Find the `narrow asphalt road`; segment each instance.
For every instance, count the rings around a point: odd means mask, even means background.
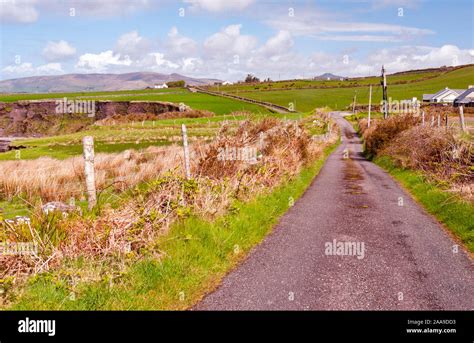
[[[436,310],[474,309],[474,264],[462,247],[456,253],[455,243],[442,227],[430,216],[385,172],[362,156],[362,146],[350,124],[338,113],[332,113],[342,130],[342,144],[329,158],[317,177],[307,191],[283,217],[270,235],[250,253],[247,259],[237,268],[225,277],[218,289],[204,298],[194,309],[199,310]],[[344,149],[349,151],[349,159],[344,158]]]

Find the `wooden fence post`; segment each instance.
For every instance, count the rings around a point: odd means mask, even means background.
[[[370,128],[371,120],[371,108],[372,92],[372,85],[370,85],[369,92],[369,100],[368,117],[368,128]]]
[[[465,132],[466,130],[464,118],[464,115],[463,106],[461,106],[460,105],[459,110],[460,125],[462,132]]]
[[[355,113],[356,99],[356,95],[354,95],[353,102],[353,111],[352,109],[353,115]]]
[[[440,112],[439,114],[438,112],[437,123],[437,127],[439,128],[441,124]]]
[[[191,178],[190,167],[190,163],[189,150],[188,143],[187,130],[185,124],[182,124],[182,131],[183,145],[184,153],[185,167],[185,171],[186,179],[190,179]]]
[[[426,125],[425,124],[425,113],[426,112],[422,111],[422,126]]]
[[[91,211],[97,202],[96,195],[95,179],[94,162],[94,141],[92,136],[85,136],[83,139],[83,146],[84,168],[85,174],[86,188],[88,196],[88,209]]]

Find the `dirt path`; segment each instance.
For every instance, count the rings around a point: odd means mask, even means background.
[[[389,175],[361,155],[362,146],[350,124],[342,118],[340,113],[333,113],[343,132],[342,144],[329,158],[319,175],[305,193],[282,218],[277,226],[261,245],[255,248],[244,263],[225,278],[219,288],[201,301],[194,309],[201,310],[341,310],[366,309],[371,310],[474,309],[474,289],[473,262],[461,247],[457,253],[453,252],[454,242],[441,226],[418,205],[409,196]],[[343,256],[327,255],[329,247],[342,242],[354,242],[360,249],[355,256]],[[344,151],[347,147],[350,159],[344,159]]]

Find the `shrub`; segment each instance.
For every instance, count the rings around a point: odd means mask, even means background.
[[[368,154],[374,156],[399,134],[404,131],[418,124],[420,120],[412,115],[394,115],[385,120],[374,121],[370,128],[367,127],[366,121],[361,121],[359,125],[365,140],[365,147]]]

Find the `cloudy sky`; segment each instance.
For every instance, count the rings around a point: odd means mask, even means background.
[[[137,71],[150,71],[164,73],[180,73],[188,76],[216,78],[233,81],[241,79],[249,72],[261,78],[279,79],[309,77],[329,72],[344,76],[361,76],[378,74],[383,63],[389,73],[411,69],[474,63],[473,0],[328,0],[320,1],[248,0],[0,0],[0,80],[27,76],[72,73],[119,73]]]

